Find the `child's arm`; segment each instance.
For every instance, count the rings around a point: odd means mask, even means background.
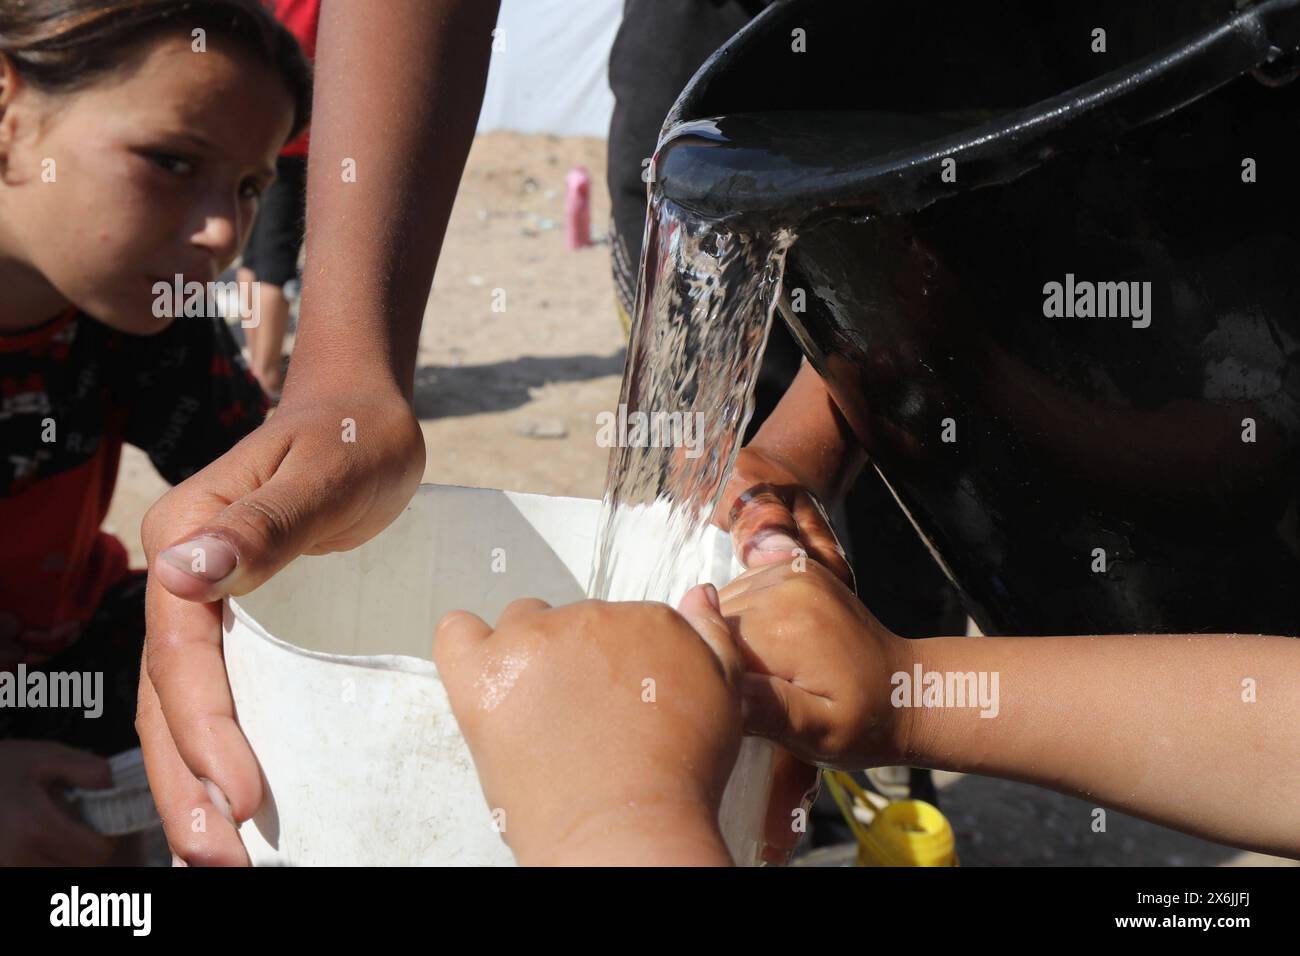
[[[847,581],[852,574],[821,507],[834,508],[863,467],[865,455],[815,370],[805,361],[791,386],[750,443],[740,452],[731,478],[722,495],[715,520],[720,527],[731,532],[736,553],[746,567],[775,562],[789,563],[791,550],[800,546]],[[732,508],[742,496],[752,496],[758,487],[759,495],[736,514],[734,526]]]
[[[285,391],[306,385],[336,392],[344,382],[361,389],[392,385],[411,400],[420,329],[442,244],[482,104],[499,0],[386,0],[382,3],[323,3],[317,48],[308,184],[308,208],[301,326]]]
[[[751,669],[764,675],[746,675],[747,729],[772,738],[809,758],[844,767],[902,763],[1011,778],[1058,790],[1215,841],[1300,858],[1300,803],[1293,792],[1300,777],[1300,642],[1288,637],[1231,635],[1141,635],[903,640],[887,632],[831,574],[810,562],[802,573],[781,565],[749,573],[722,590],[724,613],[737,620]],[[925,706],[926,673],[959,674],[983,675],[986,698],[972,705]]]
[[[1287,637],[1248,635],[1140,635],[1024,638],[946,638],[909,642],[923,670],[999,673],[1001,710],[996,718],[981,718],[977,709],[917,709],[902,761],[1026,781],[1078,796],[1217,842],[1300,858],[1300,802],[1295,791],[1300,778],[1300,641]]]
[[[302,312],[292,365],[277,413],[224,456],[171,491],[147,514],[141,536],[150,564],[145,661],[138,708],[141,740],[152,786],[174,851],[190,862],[237,864],[248,861],[233,824],[253,816],[264,797],[257,763],[235,720],[221,649],[220,598],[253,590],[300,554],[350,549],[373,537],[399,515],[418,485],[425,463],[423,436],[410,404],[418,335],[446,224],[475,128],[488,66],[497,0],[386,0],[382,3],[324,3],[317,51]],[[206,811],[207,831],[195,834],[188,822],[194,809]],[[190,558],[197,546],[207,557],[201,572]]]
[[[821,377],[805,359],[797,375],[770,416],[765,420],[747,447],[761,452],[768,458],[781,461],[804,486],[827,504],[838,503],[865,463],[865,454],[846,421],[831,397]]]

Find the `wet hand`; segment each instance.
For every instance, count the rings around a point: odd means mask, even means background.
[[[897,763],[906,749],[907,713],[891,706],[891,676],[902,669],[910,673],[912,644],[885,629],[834,574],[811,560],[801,572],[784,563],[753,569],[721,589],[722,611],[739,636],[747,670],[742,683],[746,732],[771,739],[809,762],[850,770]]]
[[[851,586],[853,579],[852,570],[832,529],[826,510],[790,466],[769,452],[749,447],[741,450],[731,477],[723,492],[714,521],[720,528],[730,532],[737,559],[748,569],[774,564],[792,565],[800,555],[822,564]]]
[[[418,485],[425,463],[422,434],[408,403],[399,392],[359,385],[350,389],[333,382],[329,389],[288,391],[276,414],[224,456],[170,491],[147,513],[141,534],[150,569],[146,601],[147,633],[136,722],[150,783],[173,852],[187,863],[239,865],[249,862],[235,827],[254,814],[263,799],[259,766],[236,722],[222,651],[221,598],[251,592],[299,554],[322,554],[356,547],[386,527],[403,509]],[[195,810],[203,811],[204,828],[194,828]]]
[[[709,585],[689,591],[677,613],[664,604],[583,602],[555,609],[536,599],[511,603],[493,627],[469,612],[452,612],[439,622],[433,654],[498,827],[520,863],[729,863],[717,824],[719,802],[739,749],[741,658]]]
[[[111,774],[107,759],[52,742],[20,740],[0,740],[0,866],[96,866],[108,863],[115,841],[94,831],[72,816],[70,808],[55,794],[65,788],[105,789],[111,785]]]

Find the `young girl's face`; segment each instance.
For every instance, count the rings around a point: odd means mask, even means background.
[[[46,282],[56,295],[114,328],[133,334],[153,334],[172,320],[155,317],[156,282],[213,281],[237,256],[249,234],[261,194],[274,177],[275,161],[293,126],[293,100],[279,75],[240,50],[193,52],[189,36],[164,37],[144,48],[118,75],[66,95],[46,95],[20,83],[0,118],[0,137],[5,159],[0,176],[0,251],[39,285]]]

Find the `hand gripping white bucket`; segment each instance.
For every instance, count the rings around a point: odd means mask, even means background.
[[[455,487],[422,486],[403,514],[378,537],[350,553],[298,558],[257,591],[227,603],[223,621],[225,659],[238,720],[262,768],[266,798],[256,815],[241,826],[240,835],[254,865],[508,865],[514,862],[482,793],[472,762],[431,659],[433,629],[443,612],[464,607],[493,622],[508,603],[519,597],[536,596],[556,605],[584,599],[600,508],[599,501]],[[724,796],[720,821],[730,854],[741,865],[758,863],[771,779],[772,747],[747,737]],[[705,581],[723,585],[739,572],[727,536],[711,528],[705,537]]]

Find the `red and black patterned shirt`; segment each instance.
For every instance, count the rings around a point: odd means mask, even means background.
[[[156,336],[134,336],[118,332],[72,309],[42,327],[16,335],[0,336],[0,670],[24,662],[37,665],[73,644],[105,593],[127,574],[127,553],[120,541],[100,529],[113,495],[122,443],[127,442],[145,451],[161,475],[175,485],[228,450],[264,420],[268,405],[261,389],[248,372],[224,318],[181,318]]]

